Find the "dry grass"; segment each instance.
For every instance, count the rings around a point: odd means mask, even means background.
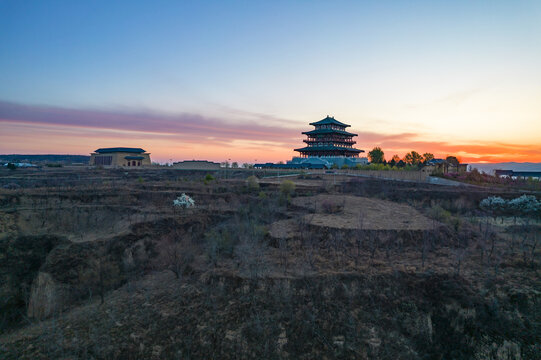
[[[314,214],[307,214],[302,216],[312,225],[332,228],[343,229],[384,230],[418,230],[433,229],[434,222],[410,206],[385,200],[345,195],[333,195],[321,194],[316,196],[306,197],[299,197],[292,200],[293,205],[315,212]],[[327,202],[336,203],[343,205],[342,211],[339,213],[328,214],[324,212],[322,205]]]

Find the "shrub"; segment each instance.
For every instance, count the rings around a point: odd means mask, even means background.
[[[280,186],[280,190],[282,194],[288,196],[294,193],[295,189],[295,184],[293,181],[289,180],[283,180]]]
[[[436,219],[437,220],[445,223],[449,223],[451,219],[451,213],[443,208],[439,205],[434,205],[436,206],[431,207],[429,211],[429,216]]]
[[[7,166],[8,169],[12,170],[16,170],[17,168],[17,166],[16,165],[12,163],[8,163]]]
[[[16,183],[11,182],[11,183],[6,184],[1,188],[8,189],[19,189],[21,186]]]
[[[258,179],[257,177],[252,175],[246,179],[246,184],[249,190],[254,191],[260,190],[259,189],[259,184]]]
[[[205,184],[206,184],[216,179],[210,174],[206,174],[205,178],[204,179]]]
[[[331,200],[324,200],[321,205],[323,212],[330,214],[338,213],[338,212],[342,211],[343,207],[343,206],[335,201]]]

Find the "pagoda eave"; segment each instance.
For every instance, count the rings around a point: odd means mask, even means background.
[[[344,130],[328,129],[314,129],[316,130],[305,131],[307,132],[302,132],[303,135],[321,135],[336,134],[348,136],[358,136],[358,134],[348,132]]]
[[[354,149],[356,148],[335,147],[321,147],[309,146],[302,148],[294,149],[294,151],[303,152],[311,152],[332,151],[340,151],[354,153],[360,153],[364,152],[364,150]]]

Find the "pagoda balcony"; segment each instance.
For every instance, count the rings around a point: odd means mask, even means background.
[[[341,135],[343,136],[330,134],[329,135],[321,136],[307,136],[307,140],[318,141],[324,140],[327,141],[353,141],[351,136],[347,136]]]
[[[344,144],[352,146],[357,142],[351,139],[336,138],[330,139],[327,138],[323,139],[319,139],[309,138],[304,140],[303,141],[303,142],[310,145],[314,144],[325,143],[337,143]]]
[[[331,125],[327,124],[329,125],[319,125],[315,126],[315,128],[316,130],[321,129],[329,129],[336,130],[345,131],[346,127],[344,126],[335,125]]]
[[[344,148],[344,149],[348,148],[352,148],[354,146],[351,144],[347,144],[332,142],[316,142],[312,143],[307,143],[308,147],[308,148],[315,147],[322,147],[329,146],[339,148]]]

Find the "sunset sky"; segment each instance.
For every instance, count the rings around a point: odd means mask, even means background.
[[[466,162],[541,161],[541,1],[224,1],[38,1],[0,0],[0,154],[87,154],[100,147],[126,146],[146,148],[154,161],[165,162],[192,159],[221,161],[258,162],[287,160],[295,155],[292,149],[303,146],[301,132],[312,128],[307,124],[330,115],[351,125],[350,131],[357,133],[357,147],[366,151],[380,145],[388,158],[413,150],[433,153],[438,157],[454,154]]]

